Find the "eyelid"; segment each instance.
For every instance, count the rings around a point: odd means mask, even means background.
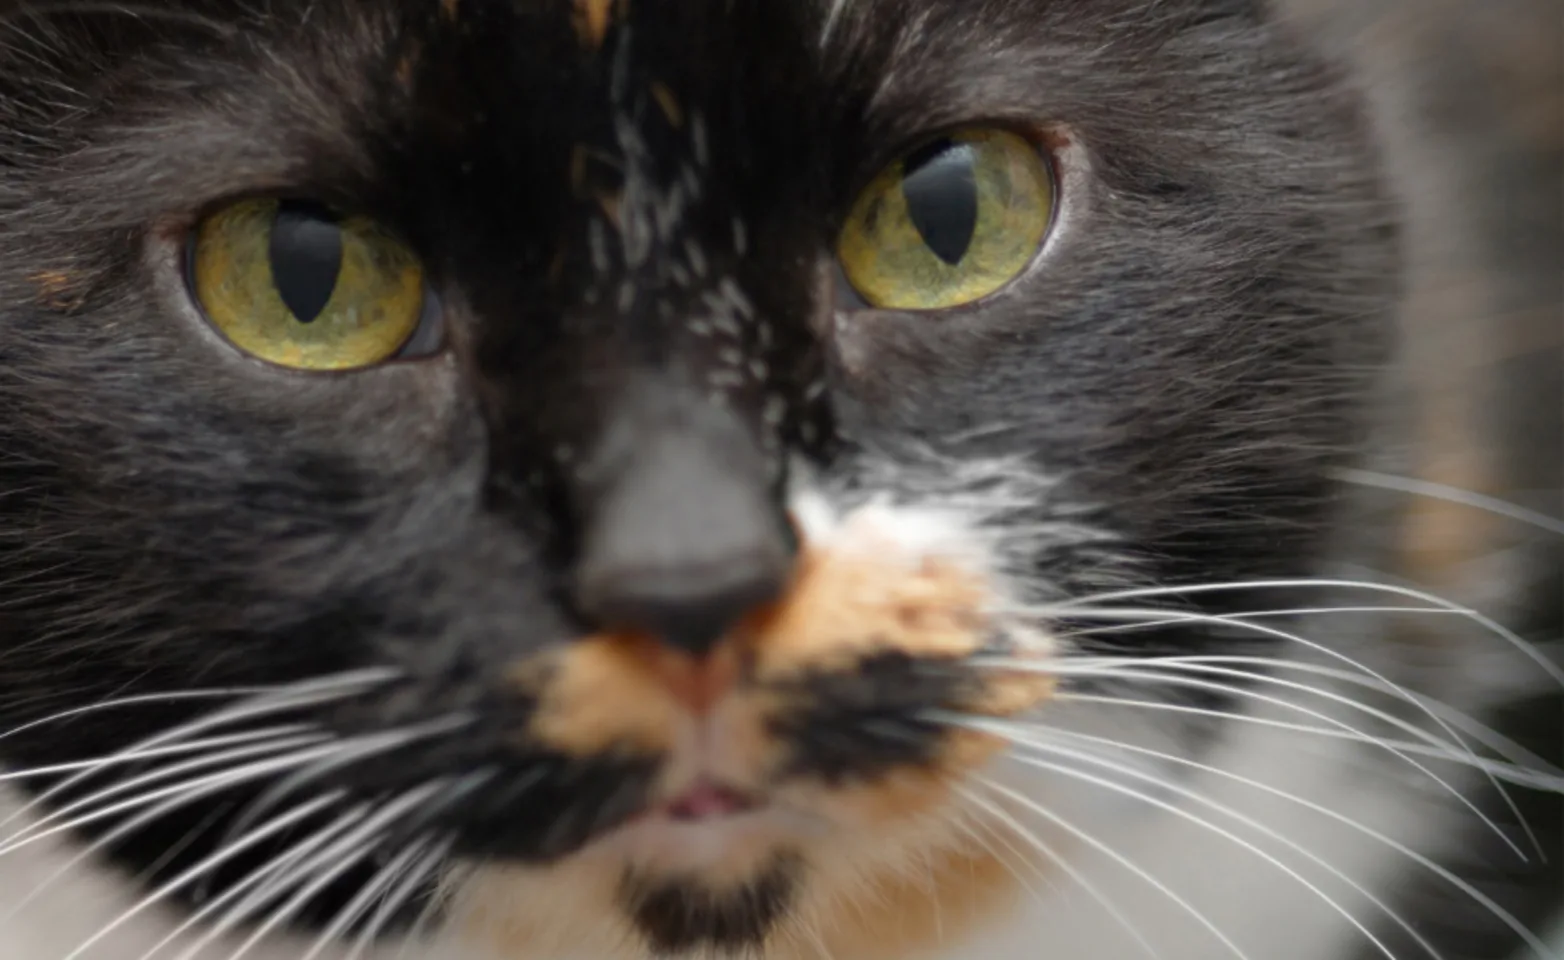
[[[447,321],[443,299],[430,281],[426,270],[425,279],[425,300],[418,326],[407,342],[392,360],[419,359],[435,356],[447,348],[446,326]]]
[[[834,309],[847,312],[879,309],[867,302],[852,285],[838,257],[833,255],[831,259],[830,288],[834,302]]]

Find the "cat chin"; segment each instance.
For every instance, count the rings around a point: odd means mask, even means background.
[[[745,956],[763,942],[767,960],[804,960],[822,956],[819,937],[828,930],[830,955],[866,960],[904,960],[981,923],[1015,899],[1014,870],[972,838],[981,834],[974,814],[956,801],[896,823],[827,824],[821,816],[792,813],[784,803],[710,822],[684,824],[651,818],[618,831],[578,854],[548,867],[486,867],[468,872],[453,888],[442,940],[478,956],[525,960],[643,960],[650,956]],[[702,910],[729,940],[709,935],[679,946],[650,944],[662,919],[656,913],[658,899],[678,903],[687,923],[703,923]],[[838,813],[856,801],[838,799]],[[929,909],[931,895],[941,904],[938,912]]]
[[[660,812],[642,817],[595,842],[575,857],[584,861],[600,861],[602,869],[619,870],[641,876],[691,879],[713,889],[742,887],[791,851],[829,841],[831,830],[817,817],[769,803],[751,810],[697,820],[679,820]]]

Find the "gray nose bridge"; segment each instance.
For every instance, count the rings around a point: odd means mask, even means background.
[[[581,610],[604,626],[645,632],[696,655],[706,652],[740,616],[780,594],[790,571],[792,549],[771,468],[756,434],[737,414],[690,387],[654,376],[641,378],[618,396],[596,447],[577,475],[576,498],[582,522],[575,576],[576,597]]]
[[[719,639],[735,619],[780,593],[791,571],[791,536],[776,492],[773,432],[782,399],[771,394],[766,356],[772,335],[731,270],[749,254],[749,232],[726,193],[731,169],[713,140],[714,130],[698,99],[687,99],[679,77],[689,73],[663,61],[683,44],[654,40],[665,28],[614,30],[603,45],[607,124],[594,132],[593,148],[579,150],[571,181],[582,211],[585,293],[579,331],[621,380],[598,380],[586,433],[592,437],[569,480],[577,521],[573,588],[579,609],[602,626],[648,633],[698,656]]]

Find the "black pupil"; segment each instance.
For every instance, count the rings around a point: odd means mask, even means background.
[[[941,138],[925,146],[904,160],[902,187],[909,216],[928,247],[945,263],[956,266],[966,255],[973,239],[978,219],[978,194],[974,168],[975,150],[971,144]]]
[[[317,320],[334,293],[342,265],[343,247],[339,218],[326,206],[309,201],[285,200],[278,204],[270,237],[269,254],[274,284],[282,300],[297,321],[307,324]]]

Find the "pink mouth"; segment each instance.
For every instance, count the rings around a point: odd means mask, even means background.
[[[698,782],[687,791],[662,805],[654,811],[676,822],[690,823],[734,816],[754,810],[760,805],[756,798],[735,789],[703,780]]]

